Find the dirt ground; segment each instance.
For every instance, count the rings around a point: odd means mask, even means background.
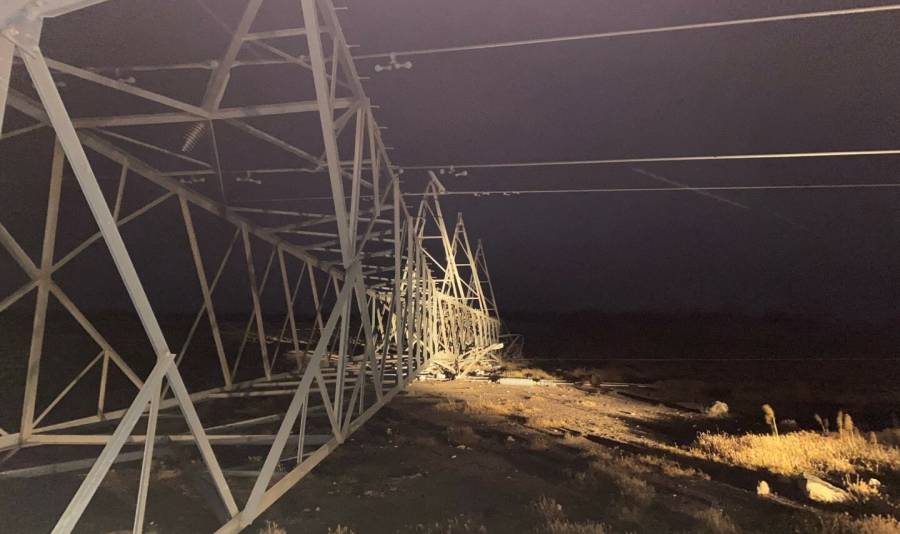
[[[652,361],[585,361],[576,349],[556,351],[577,361],[526,362],[515,374],[574,380],[577,385],[544,386],[465,381],[419,382],[398,396],[246,530],[251,533],[461,533],[470,532],[554,534],[740,532],[771,533],[886,534],[900,531],[892,521],[867,524],[855,523],[867,515],[900,518],[900,469],[876,474],[883,484],[878,498],[866,503],[814,504],[805,498],[791,478],[690,453],[699,432],[710,431],[737,435],[768,433],[759,406],[771,402],[780,419],[795,419],[802,429],[815,430],[814,413],[833,418],[838,409],[849,410],[863,433],[898,427],[900,362],[855,350],[851,352],[876,359],[853,361]],[[192,447],[160,447],[149,498],[147,532],[184,534],[213,531],[224,522],[207,476]],[[0,479],[0,532],[25,533],[49,531],[82,481],[83,473],[67,473],[31,479]],[[75,531],[89,533],[130,532],[140,466],[135,462],[114,466]],[[1,380],[0,407],[15,407],[22,398],[14,380]],[[227,477],[239,503],[248,497],[253,479],[230,473]],[[702,411],[715,399],[729,403],[729,417],[711,418]],[[0,354],[22,355],[28,346],[4,336]],[[19,373],[23,359],[10,357],[1,372]],[[32,450],[48,462],[62,460],[49,447]],[[224,466],[240,465],[251,458],[228,453]],[[765,479],[772,494],[757,496],[757,484]],[[85,446],[78,457],[96,456],[97,449]]]
[[[844,532],[830,528],[822,510],[838,513],[845,509],[811,507],[767,475],[681,454],[679,447],[701,430],[736,431],[741,422],[733,419],[714,419],[675,404],[640,400],[630,389],[581,386],[513,386],[484,382],[417,382],[407,393],[400,395],[251,526],[247,532],[373,533],[542,532],[560,533],[643,532]],[[207,484],[185,464],[167,456],[158,463],[148,510],[149,532],[180,533],[211,531],[218,525]],[[69,473],[26,481],[6,480],[0,484],[8,498],[0,499],[0,513],[12,532],[45,532],[81,478]],[[122,464],[108,477],[78,528],[82,532],[115,532],[129,527],[130,514],[110,515],[110,509],[130,510],[136,497],[137,464]],[[239,502],[249,494],[251,479],[230,478]],[[759,480],[767,478],[776,495],[758,497],[755,488]],[[46,505],[39,514],[31,504],[42,498]]]
[[[824,528],[819,510],[783,496],[756,496],[757,474],[673,453],[679,435],[724,426],[721,422],[690,411],[635,399],[618,391],[566,386],[515,386],[457,381],[445,383],[418,383],[376,417],[308,479],[262,517],[289,532],[329,532],[339,525],[360,533],[431,532],[822,532]],[[673,426],[688,430],[672,435]],[[546,511],[548,501],[556,512]]]
[[[725,508],[732,516],[749,518],[746,527],[766,532],[789,532],[804,524],[804,513],[792,507],[758,499],[753,491],[717,484],[686,467],[677,476],[666,476],[658,465],[643,473],[620,471],[618,457],[635,457],[646,451],[643,443],[654,435],[654,426],[664,419],[678,420],[681,425],[696,426],[690,414],[614,394],[581,390],[571,387],[515,386],[457,381],[448,383],[418,383],[357,434],[352,442],[323,464],[310,482],[289,495],[264,516],[289,532],[326,532],[340,524],[358,532],[544,532],[545,515],[536,504],[542,499],[553,499],[568,523],[603,523],[612,531],[659,532],[695,532],[707,529],[702,515],[712,508]],[[610,459],[611,473],[593,472],[591,463]]]

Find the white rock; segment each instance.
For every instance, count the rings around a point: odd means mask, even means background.
[[[729,412],[729,406],[725,403],[721,401],[715,401],[713,404],[706,408],[705,412],[707,416],[716,418],[723,417],[727,416]]]
[[[756,490],[757,495],[762,496],[767,496],[771,493],[770,488],[767,482],[763,480],[764,481],[759,481],[757,485]]]
[[[813,475],[805,474],[801,480],[801,488],[809,499],[819,502],[831,503],[844,502],[850,499],[849,493]]]

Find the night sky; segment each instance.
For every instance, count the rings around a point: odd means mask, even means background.
[[[376,74],[365,86],[376,103],[399,163],[466,163],[888,148],[897,147],[900,42],[896,30],[900,15],[873,15],[415,57],[413,70]],[[455,198],[445,204],[463,211],[472,230],[484,239],[501,307],[526,310],[596,308],[606,311],[685,311],[779,312],[896,319],[900,285],[900,196],[896,191],[851,191],[728,192],[720,195],[750,207],[747,211],[691,193],[637,193]],[[518,0],[483,2],[353,2],[344,18],[346,31],[363,53],[670,25],[855,6],[860,2],[668,2],[547,2]],[[896,182],[898,158],[882,158],[737,162],[655,163],[641,168],[689,185]],[[470,171],[469,176],[443,179],[449,190],[666,186],[635,172],[632,165]]]
[[[900,12],[414,57],[412,70],[375,73],[373,67],[385,59],[357,61],[380,123],[396,165],[457,165],[499,162],[898,148],[900,76]],[[445,197],[445,212],[463,211],[470,233],[483,239],[501,312],[596,309],[607,312],[666,312],[786,313],[896,322],[900,290],[900,190],[725,192],[716,194],[749,209],[688,192]],[[860,1],[737,1],[455,0],[346,0],[340,18],[355,55],[371,53],[681,24],[859,6]],[[693,186],[898,182],[899,157],[672,163],[490,170],[472,168],[465,177],[441,177],[448,190],[543,189],[666,186],[640,170]],[[100,57],[75,44],[85,35],[106,58],[146,62],[210,59],[220,54],[228,38],[195,0],[185,1],[175,11],[171,0],[162,2],[151,20],[130,10],[137,3],[116,1],[47,25],[44,43],[46,55],[80,65],[96,64]],[[45,189],[16,184],[25,157],[50,150],[45,138],[43,150],[4,146],[0,171],[3,187],[16,193],[0,200],[21,235],[42,215]],[[229,201],[328,193],[285,176],[260,188],[231,183]],[[256,30],[297,24],[297,2],[268,0]],[[248,91],[302,90],[277,78],[247,80]],[[241,2],[204,0],[233,28]],[[245,168],[249,159],[264,153],[253,145],[230,155],[229,168]],[[405,192],[421,191],[426,179],[422,170],[403,174]],[[271,206],[328,209],[329,202],[291,201]],[[79,99],[87,116],[115,103]],[[161,281],[180,274],[160,266],[147,277]],[[307,114],[295,131],[315,131],[315,115]],[[176,294],[157,300],[163,309],[178,309]],[[97,170],[109,184],[115,168]],[[135,251],[138,257],[152,257],[150,249]],[[182,44],[193,51],[178,56]]]

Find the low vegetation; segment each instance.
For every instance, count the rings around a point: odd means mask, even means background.
[[[573,522],[568,520],[561,505],[551,498],[542,495],[533,505],[533,507],[538,516],[540,524],[535,531],[540,534],[606,534],[607,530],[605,526],[599,523],[593,522]]]
[[[824,522],[823,534],[897,534],[900,530],[900,521],[892,517],[881,515],[872,515],[859,518],[854,518],[846,514],[831,517]]]
[[[465,515],[460,515],[441,522],[437,522],[417,525],[413,531],[418,534],[452,534],[487,533],[486,527],[472,518]]]
[[[287,531],[283,528],[279,526],[276,522],[270,521],[266,521],[266,524],[258,532],[258,534],[287,534]]]
[[[713,534],[739,534],[740,530],[725,512],[717,508],[711,507],[696,513],[695,517],[698,521],[703,531]]]
[[[691,451],[704,457],[733,465],[755,469],[766,469],[776,474],[793,475],[807,473],[823,476],[830,474],[853,474],[861,472],[900,472],[900,449],[883,445],[868,440],[857,433],[829,434],[806,431],[800,431],[779,435],[748,434],[739,436],[716,433],[700,433]]]
[[[542,380],[552,380],[557,378],[544,370],[537,367],[527,366],[525,362],[517,361],[507,361],[499,374],[504,377],[515,378],[526,378]]]
[[[471,426],[465,425],[453,425],[447,428],[447,433],[448,441],[451,445],[458,446],[474,447],[478,446],[481,441],[481,437],[475,432]]]

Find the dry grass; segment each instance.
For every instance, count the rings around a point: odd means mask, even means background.
[[[653,500],[655,496],[655,490],[645,481],[635,476],[637,474],[626,466],[620,463],[612,463],[604,461],[593,461],[590,466],[590,472],[610,479],[615,483],[618,490],[622,497],[630,504],[639,508],[643,508],[649,505]]]
[[[533,507],[537,514],[541,523],[536,532],[547,534],[604,534],[607,532],[604,525],[594,522],[572,522],[567,519],[562,507],[553,499],[542,495],[538,500],[534,502]]]
[[[636,457],[645,465],[652,466],[656,468],[663,474],[669,477],[676,478],[698,478],[706,480],[710,479],[709,475],[699,470],[690,467],[686,467],[676,462],[661,456],[643,455]]]
[[[541,520],[545,523],[556,521],[560,521],[565,519],[565,515],[562,510],[562,506],[554,499],[546,496],[540,496],[532,505],[532,506]]]
[[[478,415],[496,415],[508,417],[513,416],[527,417],[533,410],[527,407],[524,402],[516,401],[510,401],[504,398],[487,398],[481,397],[476,400],[466,401],[462,411],[469,414]]]
[[[609,476],[613,473],[619,473],[629,476],[641,474],[659,473],[671,478],[697,478],[709,481],[710,476],[699,470],[684,466],[675,461],[660,455],[643,454],[631,455],[623,453],[617,454],[607,452],[593,451],[593,457],[599,459],[591,465],[594,473],[601,473]],[[616,474],[614,478],[620,476]]]
[[[707,532],[713,534],[736,534],[741,531],[730,518],[720,509],[711,507],[696,513],[695,517],[699,522],[703,532]]]
[[[460,515],[442,522],[437,522],[417,525],[414,532],[426,534],[455,534],[478,533],[487,533],[487,528],[470,517],[464,515]]]
[[[779,436],[752,434],[737,436],[722,434],[701,433],[691,450],[694,454],[733,465],[756,469],[762,468],[778,474],[792,475],[808,473],[824,476],[831,473],[850,474],[861,471],[876,472],[885,470],[895,472],[900,471],[900,449],[869,442],[857,434],[838,436],[806,431],[801,431]]]
[[[591,522],[575,523],[567,521],[560,521],[545,524],[543,532],[547,534],[605,534],[606,530],[603,525],[595,522]]]
[[[853,518],[847,515],[840,515],[828,519],[824,522],[823,534],[897,534],[900,530],[900,522],[892,517],[875,515],[858,518]]]
[[[276,523],[272,521],[266,521],[266,525],[259,530],[257,534],[287,534],[287,531]]]
[[[512,378],[524,378],[548,380],[553,380],[558,378],[539,368],[529,367],[522,362],[508,362],[505,367],[501,371],[501,376]]]
[[[556,416],[537,415],[537,416],[528,417],[527,422],[530,427],[541,429],[558,429],[566,427],[569,419]]]
[[[463,425],[454,425],[447,428],[447,441],[453,445],[461,445],[469,447],[474,447],[480,444],[482,438],[475,432],[471,426]]]
[[[603,383],[614,382],[625,382],[631,377],[623,370],[615,367],[595,368],[587,368],[581,367],[573,370],[570,374],[575,380],[586,381],[591,383],[592,385],[597,386]]]
[[[880,496],[880,483],[875,482],[875,479],[865,480],[857,475],[855,477],[851,476],[845,476],[844,481],[844,486],[854,499],[859,502],[864,502]]]

